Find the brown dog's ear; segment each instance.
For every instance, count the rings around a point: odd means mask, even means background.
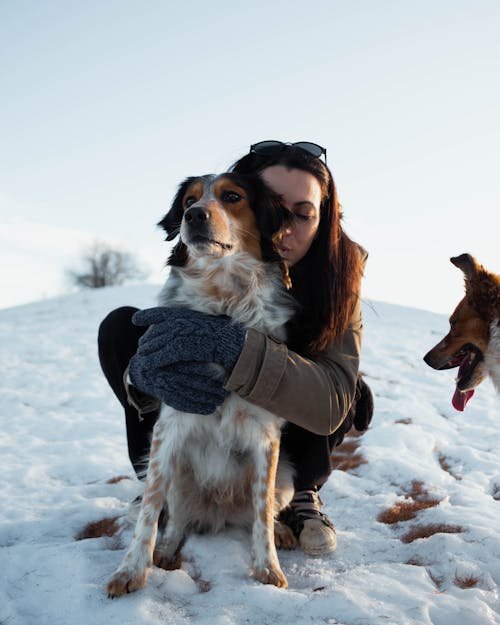
[[[169,211],[157,225],[163,228],[167,235],[165,240],[169,241],[173,240],[179,233],[183,215],[183,210],[182,201],[188,188],[197,178],[195,177],[189,177],[181,183]]]
[[[172,250],[170,256],[167,261],[167,266],[175,266],[182,267],[186,265],[188,258],[188,250],[186,245],[182,241],[178,241]]]
[[[478,264],[474,257],[469,254],[465,253],[459,256],[450,258],[450,261],[458,268],[462,270],[466,278],[471,279],[475,276],[482,267]]]
[[[469,303],[483,319],[491,321],[500,315],[500,276],[489,272],[481,265],[470,254],[462,254],[461,256],[450,259],[452,263],[464,272],[465,282],[466,297]]]
[[[282,271],[283,281],[287,289],[291,288],[292,284],[287,263],[280,256],[276,248],[276,244],[281,231],[293,224],[294,214],[283,205],[281,196],[269,188],[260,176],[255,174],[246,176],[248,182],[250,182],[249,189],[251,189],[250,200],[256,219],[257,224],[261,237],[260,245],[263,260],[278,262]]]
[[[275,241],[278,233],[293,223],[293,213],[283,205],[281,196],[270,189],[260,176],[254,174],[245,176],[248,184],[250,203],[254,212],[257,224],[261,237],[261,247],[264,260],[273,260],[279,256],[275,248]]]

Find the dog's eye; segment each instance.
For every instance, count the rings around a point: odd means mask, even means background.
[[[242,198],[243,197],[239,194],[233,191],[226,191],[222,193],[222,197],[221,199],[225,202],[231,203],[235,203],[241,200]]]
[[[185,206],[186,208],[190,206],[196,202],[196,198],[193,196],[188,196],[185,200]]]

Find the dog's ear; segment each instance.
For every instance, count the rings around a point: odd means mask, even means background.
[[[276,243],[280,232],[293,223],[294,215],[283,205],[281,196],[269,188],[259,175],[250,175],[249,177],[250,200],[256,219],[258,229],[261,236],[261,253],[264,261],[274,261],[280,264],[284,284],[288,290],[292,285],[287,263],[282,259],[277,250]]]
[[[471,279],[477,275],[478,271],[482,268],[477,262],[470,254],[465,253],[459,256],[450,258],[450,262],[463,271],[467,279]]]
[[[256,175],[248,176],[249,180],[248,188],[251,189],[250,198],[250,202],[255,215],[258,229],[261,236],[262,251],[264,260],[273,260],[274,256],[269,258],[268,253],[274,249],[274,253],[277,254],[274,244],[276,238],[279,233],[288,226],[292,226],[294,215],[283,205],[281,196],[270,189],[260,176]]]
[[[172,241],[179,233],[183,215],[182,201],[188,188],[196,179],[196,177],[189,177],[181,183],[175,196],[169,211],[157,225],[164,229],[167,235],[166,237],[166,241]]]
[[[181,267],[185,266],[188,259],[188,249],[186,245],[181,241],[179,241],[172,250],[167,262],[167,266],[176,266]]]
[[[189,177],[181,183],[175,196],[169,211],[157,225],[161,227],[166,233],[166,241],[170,241],[179,235],[183,214],[183,210],[182,201],[188,188],[197,177]],[[187,263],[188,253],[186,245],[180,240],[173,248],[167,262],[168,266],[183,266]]]
[[[463,271],[465,278],[465,283],[466,297],[469,302],[481,317],[490,321],[494,318],[500,316],[500,276],[492,273],[488,271],[481,265],[469,254],[462,254],[461,256],[450,258],[451,262]]]

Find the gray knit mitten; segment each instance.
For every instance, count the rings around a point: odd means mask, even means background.
[[[140,339],[137,352],[130,361],[129,375],[132,384],[142,391],[160,399],[165,403],[181,411],[202,414],[211,414],[224,400],[229,393],[222,386],[232,370],[243,348],[246,331],[240,324],[233,323],[229,317],[208,315],[187,309],[159,307],[136,312],[133,318],[134,324],[151,326]],[[212,363],[222,366],[226,374],[219,374]]]

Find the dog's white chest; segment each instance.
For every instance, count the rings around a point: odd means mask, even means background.
[[[175,455],[182,466],[190,469],[199,488],[208,489],[219,486],[223,483],[236,483],[243,479],[248,465],[254,462],[253,450],[264,440],[278,438],[282,420],[263,409],[249,403],[232,393],[217,412],[210,415],[194,415],[181,413],[167,406],[163,406],[160,417],[168,443],[167,447],[175,450]]]

